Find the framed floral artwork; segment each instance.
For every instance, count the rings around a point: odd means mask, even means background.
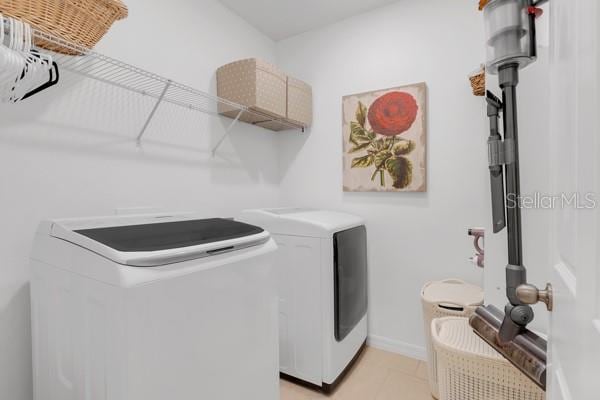
[[[389,192],[426,192],[426,86],[424,82],[405,86],[346,96],[343,99],[343,191],[352,192],[382,191]]]

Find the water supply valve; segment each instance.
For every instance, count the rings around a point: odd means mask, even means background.
[[[482,228],[469,228],[468,231],[468,235],[474,237],[473,243],[476,251],[476,254],[469,259],[472,262],[477,266],[484,269],[484,244],[485,230]]]

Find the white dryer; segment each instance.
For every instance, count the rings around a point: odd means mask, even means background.
[[[279,298],[280,370],[283,377],[294,378],[319,387],[327,392],[332,390],[357,357],[364,346],[367,336],[367,252],[366,231],[363,220],[359,217],[337,212],[290,208],[284,209],[249,210],[243,212],[237,219],[263,228],[270,232],[278,246],[276,261],[279,279]]]
[[[277,292],[272,260],[277,245],[262,228],[225,219],[203,219],[190,215],[175,216],[135,216],[52,221],[42,223],[37,231],[32,257],[32,280],[31,285],[34,376],[34,399],[39,400],[70,400],[93,399],[133,400],[195,399],[228,400],[279,400],[279,383],[277,333]]]

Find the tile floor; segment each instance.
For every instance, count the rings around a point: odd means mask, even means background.
[[[376,349],[368,346],[352,369],[338,387],[336,391],[328,396],[283,380],[281,382],[281,400],[317,400],[321,399],[340,400],[432,400],[428,387],[426,366],[424,362]]]

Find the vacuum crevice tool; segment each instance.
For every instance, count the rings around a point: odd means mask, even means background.
[[[505,206],[504,173],[503,166],[506,156],[504,151],[504,144],[503,139],[500,133],[499,124],[500,113],[503,107],[501,100],[488,90],[486,95],[487,107],[487,115],[489,119],[490,127],[490,134],[488,140],[488,150],[489,166],[491,189],[493,228],[493,232],[497,233],[503,230],[506,225]]]

